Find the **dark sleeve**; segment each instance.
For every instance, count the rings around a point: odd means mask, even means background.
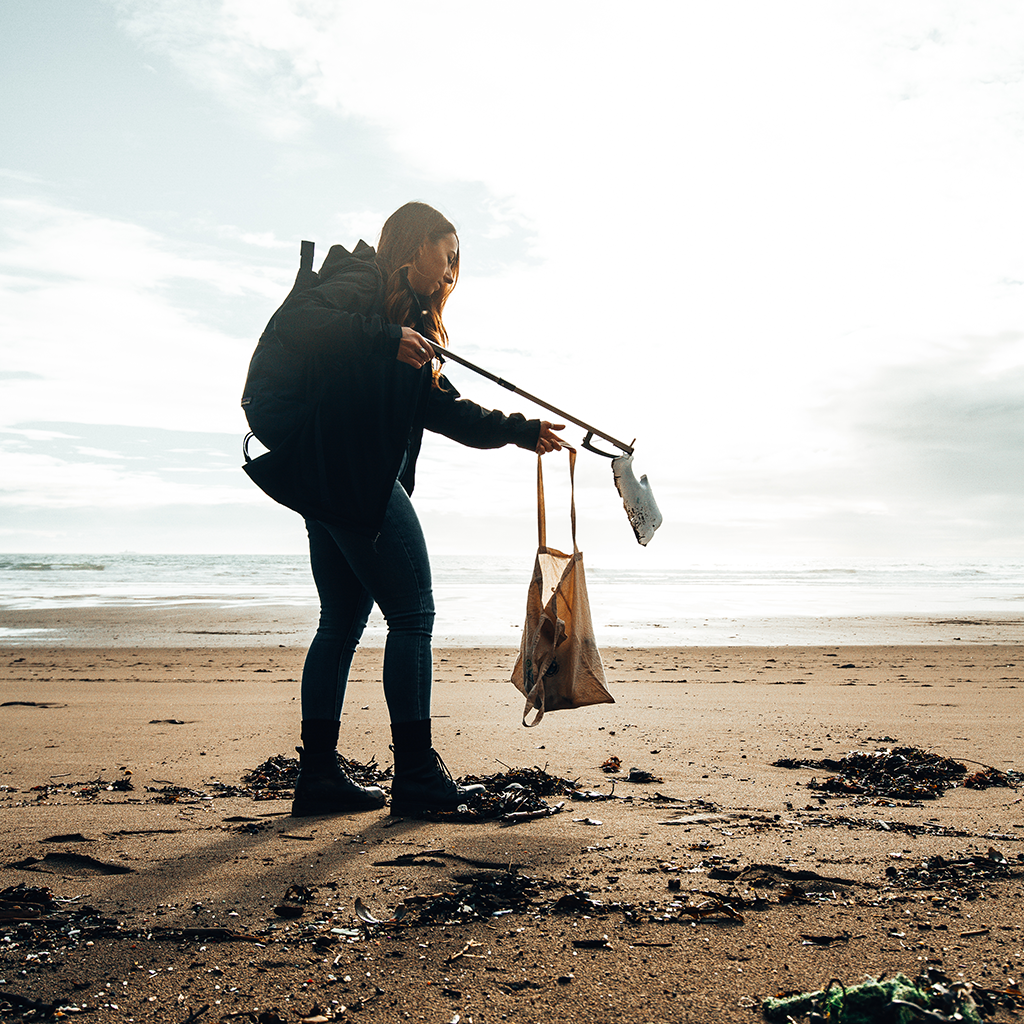
[[[368,347],[377,355],[389,360],[396,359],[402,331],[401,325],[389,323],[379,313],[377,271],[356,263],[350,270],[337,273],[326,283],[290,298],[274,316],[272,323],[281,342],[288,348],[297,348],[322,354],[366,355]]]
[[[507,415],[498,410],[489,410],[471,401],[460,398],[459,393],[444,376],[439,379],[440,388],[429,386],[424,427],[468,446],[482,449],[497,448],[511,443],[530,451],[535,449],[539,438],[541,420],[529,419],[518,413]]]

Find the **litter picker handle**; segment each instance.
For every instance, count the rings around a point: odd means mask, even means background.
[[[481,375],[502,387],[583,428],[588,431],[588,437],[583,446],[602,455],[608,455],[592,447],[588,442],[591,436],[595,435],[615,445],[627,455],[631,455],[634,450],[632,446],[626,444],[551,404],[546,402],[498,376],[482,368],[442,346],[431,342],[436,355],[443,360],[450,359]]]

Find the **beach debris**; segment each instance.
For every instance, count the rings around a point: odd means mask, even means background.
[[[365,925],[370,926],[376,926],[388,923],[376,917],[366,906],[360,897],[356,897],[354,907],[357,918]]]
[[[572,944],[575,949],[589,949],[612,950],[613,946],[606,934],[599,938],[581,939],[573,940]]]
[[[206,942],[249,942],[257,944],[265,944],[267,940],[266,936],[249,935],[224,927],[213,926],[209,927],[197,927],[153,926],[146,934],[147,939],[168,941],[195,940]],[[135,937],[135,933],[127,933],[127,937]]]
[[[564,806],[564,801],[553,805],[549,805],[532,810],[527,810],[515,811],[502,815],[501,820],[510,823],[514,823],[526,821],[549,816],[560,812]]]
[[[524,912],[535,908],[542,889],[553,884],[512,871],[497,872],[476,872],[454,877],[458,885],[450,889],[429,894],[419,894],[405,898],[396,909],[393,921],[402,925],[449,924],[474,920],[484,920],[515,912]]]
[[[0,891],[0,922],[13,922],[34,919],[56,910],[58,906],[51,890],[46,887],[29,886],[21,883]]]
[[[820,760],[784,758],[772,763],[776,767],[826,770],[835,773],[820,782],[813,777],[806,786],[828,797],[856,795],[904,800],[936,799],[955,786],[962,784],[968,770],[959,762],[913,747],[901,746],[875,751],[853,751],[841,758]]]
[[[834,943],[839,942],[847,942],[854,936],[849,931],[845,930],[838,934],[834,934],[818,935],[801,933],[802,944],[814,946],[829,946]]]
[[[551,913],[576,913],[591,914],[599,912],[605,909],[604,904],[593,899],[588,892],[581,890],[575,890],[560,896],[547,910]]]
[[[1004,772],[991,766],[987,766],[966,777],[962,783],[965,788],[983,789],[998,787],[1017,789],[1024,783],[1024,774],[1014,771]]]
[[[104,937],[121,935],[121,925],[115,920],[102,916],[97,909],[74,898],[58,898],[49,887],[20,884],[0,890],[0,937],[5,954],[20,949],[51,949],[55,947],[69,948]]]
[[[487,959],[483,955],[471,953],[472,949],[482,948],[484,944],[475,940],[470,938],[459,951],[452,954],[446,959],[445,963],[449,965],[457,960],[464,958],[473,959]]]
[[[799,886],[803,892],[833,892],[839,889],[845,890],[861,887],[869,884],[845,877],[825,876],[809,870],[795,870],[771,864],[753,863],[744,867],[734,869],[719,865],[710,866],[707,877],[718,880],[727,880],[737,884],[743,884],[753,889],[774,889],[778,887],[792,887]]]
[[[464,802],[455,811],[437,812],[430,815],[431,819],[463,821],[498,820],[505,824],[512,825],[557,814],[564,808],[564,802],[550,804],[543,798],[564,793],[571,797],[579,790],[577,781],[557,777],[538,767],[530,768],[510,768],[503,772],[482,776],[466,775],[457,780],[462,785],[483,785],[484,791],[467,794]]]
[[[806,1017],[813,1021],[841,1021],[845,1024],[870,1024],[883,1020],[898,1024],[915,1024],[919,1021],[981,1023],[982,1019],[975,995],[981,992],[969,982],[953,982],[940,971],[929,969],[912,981],[900,973],[888,980],[868,978],[861,984],[847,988],[838,979],[833,979],[824,990],[794,994],[789,993],[766,999],[762,1005],[763,1014],[770,1021],[795,1021]]]
[[[634,767],[632,767],[629,772],[625,781],[632,783],[643,784],[657,783],[664,784],[664,779],[659,777],[648,771]]]
[[[37,794],[35,798],[37,802],[44,802],[55,796],[69,796],[76,799],[91,800],[97,799],[108,793],[119,792],[128,792],[134,789],[129,773],[126,769],[126,775],[120,779],[109,780],[99,777],[93,780],[74,782],[51,782],[31,787],[28,792]],[[54,776],[50,778],[59,778],[62,776]]]
[[[315,1001],[308,1014],[300,1018],[299,1024],[325,1024],[333,1019],[333,1015],[329,1017],[322,1007]]]
[[[903,868],[890,864],[885,869],[886,882],[891,887],[909,891],[941,890],[946,894],[959,899],[975,899],[987,882],[1024,876],[1024,855],[1018,854],[1018,867],[1013,866],[1002,852],[991,847],[985,852],[962,853],[948,858],[940,854],[925,857],[916,863]]]
[[[735,900],[728,900],[717,894],[706,894],[708,898],[697,904],[685,904],[673,903],[668,906],[662,920],[678,919],[684,917],[690,917],[698,920],[713,919],[723,919],[740,923],[744,923],[744,917],[734,905]]]
[[[246,795],[255,800],[292,799],[299,770],[299,760],[279,753],[243,774],[241,780],[245,788],[238,791],[240,795]],[[346,758],[338,754],[338,765],[353,781],[362,786],[379,785],[390,781],[394,769],[381,769],[375,759],[363,763]]]
[[[464,784],[482,784],[490,791],[502,792],[512,786],[517,786],[532,791],[537,797],[544,797],[560,795],[571,795],[578,791],[578,780],[571,780],[553,775],[539,767],[535,766],[531,768],[509,767],[506,771],[483,776],[465,776],[458,781]]]
[[[154,795],[147,798],[148,802],[168,804],[192,804],[212,800],[213,796],[205,792],[194,790],[187,787],[173,784],[169,784],[159,787],[144,786],[144,792]]]

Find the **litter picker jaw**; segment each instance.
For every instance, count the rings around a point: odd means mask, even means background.
[[[655,500],[646,475],[637,480],[632,468],[633,446],[624,443],[585,422],[523,390],[436,343],[431,342],[436,356],[442,360],[451,359],[512,392],[587,430],[582,446],[595,453],[611,459],[614,482],[637,540],[641,546],[646,546],[664,520]],[[601,450],[591,443],[595,435],[617,447],[623,454],[617,455]]]

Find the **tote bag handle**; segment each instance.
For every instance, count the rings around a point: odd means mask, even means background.
[[[538,547],[546,549],[546,517],[544,487],[543,483],[542,456],[538,456],[537,471],[538,530]],[[569,463],[571,498],[571,528],[574,554],[578,552],[576,529],[576,516],[574,486],[574,470],[577,453],[575,448],[567,445],[563,446],[569,451]]]

